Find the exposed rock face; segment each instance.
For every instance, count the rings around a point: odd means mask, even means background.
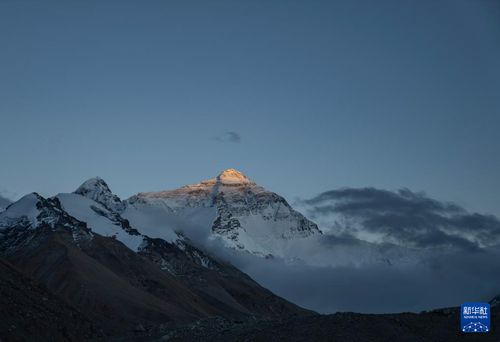
[[[32,242],[33,237],[41,231],[50,231],[54,232],[63,231],[71,235],[73,240],[77,244],[92,239],[92,233],[87,227],[86,223],[78,221],[63,210],[58,198],[46,199],[36,193],[32,193],[23,197],[17,202],[13,204],[5,211],[0,214],[0,248],[6,253],[22,248],[23,244]]]
[[[213,215],[209,222],[198,222],[200,226],[210,229],[215,235],[221,237],[228,246],[244,250],[261,255],[280,253],[276,245],[281,240],[287,240],[307,237],[321,233],[316,224],[310,221],[290,206],[284,198],[259,186],[239,171],[230,169],[224,171],[216,177],[193,185],[188,185],[176,190],[146,193],[140,193],[132,197],[127,201],[129,205],[139,208],[150,206],[156,206],[180,217],[184,216],[187,209],[191,215],[193,209],[200,208],[213,208]]]
[[[121,201],[119,197],[113,194],[104,180],[98,177],[87,180],[73,193],[84,196],[97,202],[101,204],[106,208],[112,211],[120,211],[124,209],[124,205]]]

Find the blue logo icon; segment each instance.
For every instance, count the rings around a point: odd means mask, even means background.
[[[461,330],[466,333],[486,333],[490,331],[490,306],[488,303],[472,302],[461,304]]]

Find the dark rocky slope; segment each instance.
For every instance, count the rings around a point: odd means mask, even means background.
[[[246,275],[230,265],[218,261],[189,244],[186,239],[173,244],[162,240],[145,238],[141,251],[135,252],[113,237],[105,237],[95,233],[86,224],[69,215],[61,206],[57,198],[47,199],[32,193],[2,216],[0,234],[0,255],[13,264],[29,277],[41,283],[64,303],[79,310],[86,320],[100,326],[107,336],[132,336],[138,333],[147,335],[161,325],[169,324],[176,325],[189,323],[198,319],[217,316],[234,319],[271,319],[310,314],[307,310],[302,309],[276,296],[256,283]],[[7,315],[15,313],[13,306],[7,306],[1,310]],[[30,290],[26,289],[26,296],[30,296]],[[23,297],[22,292],[14,297]],[[12,335],[23,339],[22,335]]]
[[[346,341],[369,342],[403,341],[408,342],[451,341],[500,341],[499,317],[500,311],[498,307],[492,307],[492,332],[483,334],[467,334],[460,332],[459,315],[459,308],[454,308],[439,310],[417,314],[412,313],[390,314],[371,314],[341,313],[329,315],[317,315],[306,317],[298,317],[287,320],[277,321],[242,322],[238,324],[222,320],[201,321],[165,333],[159,340],[178,341],[268,341]]]
[[[102,337],[103,333],[99,325],[93,322],[80,312],[69,305],[59,297],[54,295],[44,286],[27,277],[0,257],[0,341],[77,341]]]

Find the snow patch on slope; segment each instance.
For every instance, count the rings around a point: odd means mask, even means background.
[[[98,211],[105,212],[109,210],[104,206],[90,199],[78,194],[59,194],[56,196],[59,200],[64,210],[77,219],[87,223],[87,225],[93,232],[106,237],[113,237],[115,238],[133,251],[138,251],[145,238],[141,235],[133,235],[128,233],[119,225],[108,218],[98,213]]]
[[[136,203],[128,203],[127,207],[120,215],[129,221],[131,225],[138,228],[142,234],[146,235],[151,238],[159,238],[172,243],[180,239],[179,232],[183,232],[192,238],[197,239],[196,236],[209,234],[206,229],[206,223],[214,220],[216,213],[214,208],[180,208],[174,212],[171,208],[160,203],[157,205],[149,205],[145,203],[136,202]]]
[[[22,198],[8,207],[8,209],[0,213],[0,228],[10,225],[14,221],[24,219],[28,221],[31,227],[31,228],[35,228],[37,224],[37,218],[41,211],[37,208],[37,204],[39,201],[39,195],[35,193],[31,193],[22,197]]]

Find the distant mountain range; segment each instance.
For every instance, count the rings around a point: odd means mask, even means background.
[[[197,237],[218,243],[226,249],[262,260],[280,258],[289,262],[297,256],[290,254],[290,246],[321,241],[324,235],[317,225],[292,208],[284,198],[259,186],[237,170],[227,169],[214,178],[174,190],[140,193],[124,200],[113,194],[105,181],[97,177],[87,180],[72,193],[62,193],[50,198],[45,198],[36,193],[29,194],[14,203],[0,200],[0,340],[69,340],[123,338],[171,337],[180,340],[207,339],[218,340],[222,338],[251,340],[259,335],[262,341],[272,339],[273,330],[280,332],[282,340],[309,340],[321,324],[341,324],[336,315],[326,318],[289,302],[263,287],[228,261],[212,254],[196,241]],[[365,242],[356,252],[360,260],[390,265],[392,261],[384,257],[392,255],[402,263],[409,254],[398,247],[383,246],[383,250]],[[349,316],[352,321],[373,321],[388,329],[396,328],[401,317],[408,327],[444,314],[435,312],[424,316]],[[368,340],[371,333],[361,332],[347,337]],[[303,326],[304,334],[289,335],[294,326]],[[318,338],[326,340],[333,332],[327,329]],[[316,262],[312,252],[311,258],[300,262]]]
[[[164,216],[170,220],[173,210],[143,203],[140,196],[124,202],[114,195],[102,179],[94,178],[86,182],[73,193],[44,198],[36,193],[29,194],[9,206],[0,215],[0,259],[9,270],[14,265],[24,276],[30,278],[56,297],[59,306],[74,310],[92,323],[92,329],[84,327],[85,333],[97,336],[126,335],[155,329],[161,324],[180,324],[202,318],[215,316],[233,320],[264,319],[282,319],[286,317],[315,314],[288,302],[260,286],[248,276],[231,265],[212,256],[197,248],[173,226],[164,225]],[[26,311],[41,314],[38,307],[28,307]],[[222,202],[225,194],[214,192]],[[216,214],[217,207],[207,207]],[[15,308],[6,306],[4,313]],[[305,220],[297,213],[293,213],[300,219]],[[161,215],[149,215],[150,211]],[[220,232],[215,225],[214,233]],[[66,337],[75,337],[69,333]]]

